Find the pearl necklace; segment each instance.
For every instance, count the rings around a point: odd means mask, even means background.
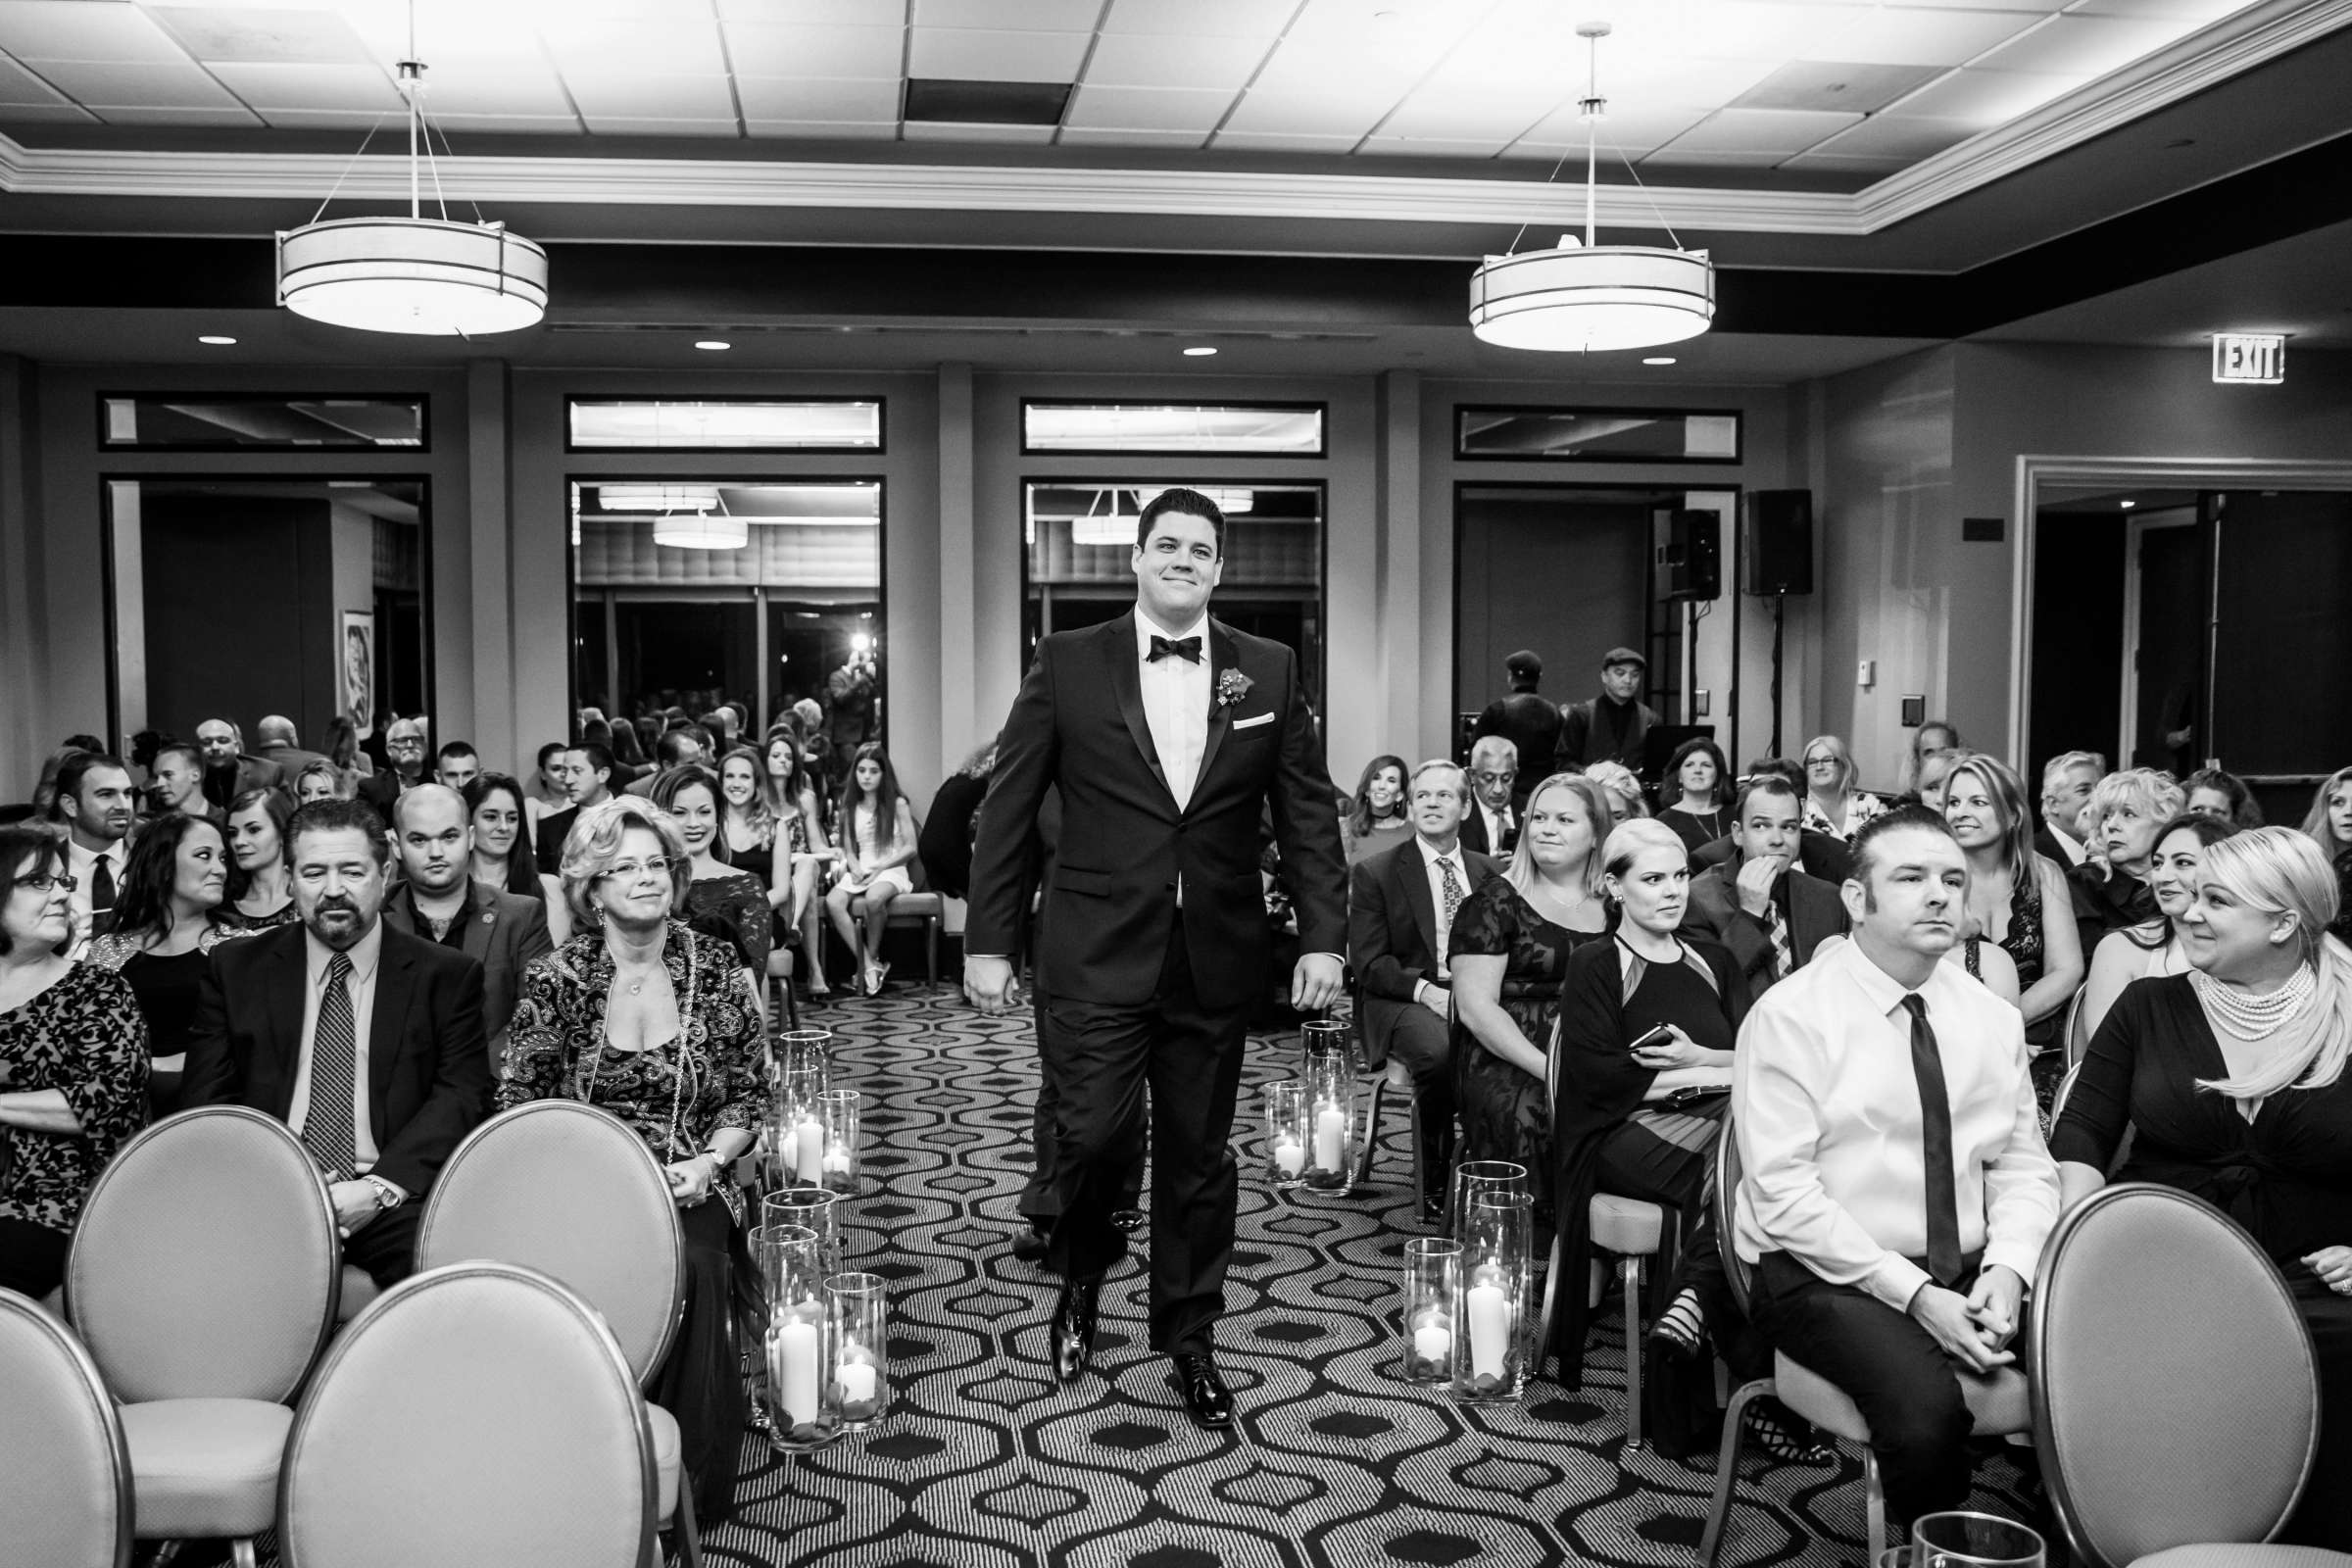
[[[2316,990],[2316,972],[2311,964],[2301,964],[2287,982],[2266,996],[2253,996],[2238,988],[2215,981],[2201,971],[2190,971],[2191,986],[2210,1018],[2237,1039],[2251,1043],[2265,1039],[2295,1018]]]

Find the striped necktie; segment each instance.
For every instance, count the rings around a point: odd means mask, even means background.
[[[354,967],[348,955],[337,953],[330,957],[325,987],[318,1004],[310,1063],[309,1103],[302,1141],[326,1170],[337,1179],[355,1175],[356,1036],[353,1005],[348,983]]]
[[[1441,978],[1449,976],[1448,953],[1450,932],[1466,894],[1450,857],[1437,860],[1442,880],[1443,902],[1438,924],[1437,964]]]
[[[1773,950],[1774,976],[1775,980],[1787,978],[1792,971],[1795,965],[1787,923],[1776,899],[1767,904],[1767,923]]]

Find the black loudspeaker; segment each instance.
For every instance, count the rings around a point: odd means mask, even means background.
[[[1743,498],[1740,550],[1743,592],[1751,596],[1809,595],[1813,589],[1812,504],[1808,490],[1767,490],[1748,492]]]
[[[1712,511],[1679,509],[1672,514],[1668,545],[1660,556],[1666,581],[1665,597],[1671,600],[1714,601],[1721,595],[1720,551],[1720,515]]]

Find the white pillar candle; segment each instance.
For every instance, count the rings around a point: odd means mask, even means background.
[[[1425,1362],[1442,1362],[1449,1356],[1452,1344],[1451,1334],[1447,1328],[1433,1322],[1416,1329],[1412,1340],[1415,1357]]]
[[[812,1118],[803,1118],[795,1126],[795,1168],[798,1180],[805,1184],[815,1184],[821,1181],[824,1140],[822,1124]]]
[[[1326,1102],[1319,1104],[1315,1126],[1315,1163],[1319,1169],[1337,1172],[1344,1168],[1345,1157],[1344,1153],[1347,1119],[1345,1111],[1336,1105]]]
[[[1504,1291],[1495,1285],[1477,1285],[1466,1294],[1473,1376],[1499,1378],[1503,1372],[1509,1333],[1509,1307]]]
[[[828,1145],[823,1161],[823,1169],[827,1175],[847,1175],[851,1168],[851,1158],[847,1145],[836,1139]]]
[[[1285,1137],[1277,1141],[1274,1151],[1274,1160],[1278,1169],[1285,1175],[1296,1176],[1301,1173],[1304,1165],[1304,1150],[1297,1139]]]
[[[818,1330],[814,1324],[799,1321],[785,1322],[776,1333],[778,1350],[769,1373],[780,1393],[781,1401],[790,1423],[795,1426],[813,1424],[818,1410]]]
[[[872,1402],[876,1398],[877,1385],[877,1369],[867,1362],[846,1361],[837,1369],[836,1380],[840,1401],[846,1405],[858,1405]]]

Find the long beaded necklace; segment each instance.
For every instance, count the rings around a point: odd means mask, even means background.
[[[2192,988],[2210,1018],[2238,1040],[2253,1043],[2267,1038],[2295,1018],[2316,990],[2316,973],[2311,963],[2300,964],[2286,983],[2267,995],[2254,996],[2239,988],[2216,981],[2201,971],[2192,970],[2189,977]]]

